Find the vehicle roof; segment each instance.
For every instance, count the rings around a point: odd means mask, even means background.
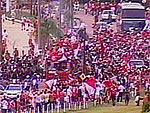
[[[142,5],[140,3],[136,3],[128,2],[124,2],[126,3],[121,3],[121,6],[133,4],[131,5]]]
[[[143,6],[139,3],[122,3],[121,5],[122,9],[141,9],[145,10],[145,7]]]
[[[143,60],[129,60],[132,61],[142,61],[143,63]]]
[[[110,11],[115,12],[112,10],[103,10],[103,12],[106,11]]]
[[[107,22],[97,22],[97,24],[107,24]]]
[[[21,84],[9,84],[9,86],[21,86]]]

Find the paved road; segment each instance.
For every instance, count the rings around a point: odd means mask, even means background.
[[[86,26],[87,32],[90,36],[93,34],[93,30],[92,25],[94,22],[94,16],[90,15],[91,14],[86,15],[85,16],[84,11],[81,11],[77,12],[78,13],[74,16],[76,17],[82,19],[80,20],[84,22]]]
[[[21,28],[21,24],[17,23],[13,24],[11,23],[13,22],[9,21],[6,20],[3,24],[3,29],[6,29],[8,33],[8,41],[7,46],[8,44],[8,49],[11,55],[12,55],[12,53],[14,49],[14,48],[18,48],[19,52],[20,56],[21,55],[21,51],[24,50],[25,50],[26,55],[27,54],[28,48],[28,39],[29,39],[27,34],[29,34],[25,31],[22,31]]]
[[[83,21],[87,26],[86,25],[87,31],[87,33],[90,35],[88,36],[92,36],[93,32],[92,24],[94,23],[94,16],[93,16],[89,14],[85,15],[84,12],[85,11],[79,11],[79,13],[78,11],[76,15],[75,13],[75,17],[80,18],[82,22]],[[116,32],[117,30],[117,26],[115,21],[112,26],[112,30],[113,28]],[[99,19],[100,21],[100,17],[99,15]]]
[[[12,22],[10,21],[5,21],[3,24],[3,29],[6,29],[8,33],[9,37],[8,35],[8,49],[11,54],[12,54],[13,51],[15,47],[18,48],[20,55],[21,53],[22,52],[20,51],[25,50],[26,55],[28,52],[27,53],[28,49],[28,40],[29,38],[27,34],[29,34],[25,31],[22,31],[21,29],[21,25],[18,23],[12,24]],[[90,15],[91,14],[86,15],[85,16],[84,11],[80,11],[74,16],[81,19],[87,26],[86,25],[87,31],[87,32],[91,37],[93,33],[92,23],[93,24],[94,22],[94,16]]]

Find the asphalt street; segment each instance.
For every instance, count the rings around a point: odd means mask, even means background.
[[[5,22],[3,22],[3,29],[6,29],[8,33],[8,39],[7,44],[8,50],[10,53],[12,55],[14,48],[18,48],[19,52],[19,55],[21,55],[21,51],[24,50],[27,55],[28,50],[29,46],[28,48],[28,41],[29,37],[28,36],[28,32],[26,31],[22,31],[21,28],[21,24],[19,23],[12,24],[12,22],[10,21],[5,20]]]

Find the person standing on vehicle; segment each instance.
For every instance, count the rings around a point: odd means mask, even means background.
[[[8,111],[9,103],[5,96],[4,97],[1,101],[1,105],[2,113],[7,113]]]

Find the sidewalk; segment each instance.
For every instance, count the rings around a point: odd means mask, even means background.
[[[89,35],[90,36],[94,35],[93,34],[93,30],[92,25],[94,22],[94,16],[93,16],[89,14],[85,15],[84,12],[85,11],[81,11],[77,12],[77,13],[74,17],[80,18],[82,22],[86,23],[84,24],[88,26],[85,27],[87,28],[87,32]],[[117,22],[113,22],[112,25],[113,23],[112,28],[113,29],[117,32],[118,30]],[[100,17],[99,18],[100,20]]]

